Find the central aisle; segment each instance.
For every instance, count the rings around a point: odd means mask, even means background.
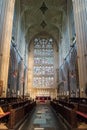
[[[43,104],[39,104],[39,106],[38,104],[35,111],[32,115],[31,118],[27,119],[27,120],[24,124],[23,128],[19,129],[20,130],[67,130],[69,129],[65,128],[64,124],[61,123],[60,119],[58,119],[52,111],[50,107],[50,105]]]

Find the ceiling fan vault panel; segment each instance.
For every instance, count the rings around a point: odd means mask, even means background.
[[[20,0],[21,10],[22,17],[24,20],[22,21],[25,21],[25,27],[26,35],[30,40],[32,37],[32,36],[43,31],[48,33],[52,33],[50,34],[57,39],[58,39],[59,33],[59,32],[61,29],[62,19],[64,12],[66,8],[67,2],[66,0],[42,0],[44,1],[40,0]]]

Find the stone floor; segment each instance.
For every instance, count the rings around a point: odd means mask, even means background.
[[[49,106],[50,105],[41,104],[39,105],[37,105],[36,109],[31,118],[27,119],[27,121],[25,122],[23,127],[18,130],[68,130],[63,123],[63,121],[61,124],[61,120],[56,117]]]

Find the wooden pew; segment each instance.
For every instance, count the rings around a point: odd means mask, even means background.
[[[75,100],[71,99],[74,100],[69,102],[61,101],[56,101],[58,102],[53,101],[52,100],[51,105],[57,114],[60,115],[61,118],[65,121],[67,121],[71,128],[72,129],[76,130],[80,130],[79,126],[81,125],[81,121],[87,123],[87,98],[85,101],[85,98],[80,98],[82,99],[78,98],[79,99],[75,98]],[[83,130],[83,129],[84,128],[80,129]]]
[[[77,122],[75,110],[73,110],[73,109],[66,106],[64,106],[64,104],[57,103],[53,102],[51,102],[51,105],[56,112],[56,113],[60,115],[61,118],[62,116],[62,119],[66,121],[70,128],[76,128],[77,126]]]
[[[14,129],[14,128],[19,126],[22,122],[25,117],[29,115],[35,106],[36,104],[36,102],[20,102],[19,104],[18,102],[17,109],[14,105],[14,103],[10,110],[10,114],[11,112],[10,116],[9,125],[10,129]]]
[[[78,111],[77,109],[76,113],[79,118],[80,119],[84,121],[86,121],[87,124],[87,104],[79,104],[78,107]]]
[[[23,119],[29,114],[30,114],[34,107],[36,106],[36,102],[35,101],[31,101],[27,99],[23,99],[11,98],[1,98],[0,101],[0,106],[2,106],[4,113],[3,115],[0,115],[0,123],[2,124],[3,122],[7,124],[5,125],[7,125],[9,129],[14,129],[16,126],[20,124]]]
[[[24,107],[18,107],[20,108],[11,109],[10,112],[11,113],[10,116],[9,126],[10,128],[14,128],[21,119],[23,119],[24,115]]]

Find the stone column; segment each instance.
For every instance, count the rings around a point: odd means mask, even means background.
[[[1,26],[0,31],[0,81],[4,82],[3,83],[3,87],[2,85],[3,91],[1,96],[4,97],[6,97],[7,86],[8,76],[9,61],[10,51],[10,45],[11,41],[12,27],[13,20],[14,8],[15,0],[3,0],[4,8],[2,11],[2,14],[0,22]]]
[[[85,96],[85,91],[87,80],[87,0],[72,0],[73,2],[74,17],[75,25],[76,34],[77,48],[78,64],[79,75],[79,79],[80,93],[80,97],[85,97],[86,95]]]

